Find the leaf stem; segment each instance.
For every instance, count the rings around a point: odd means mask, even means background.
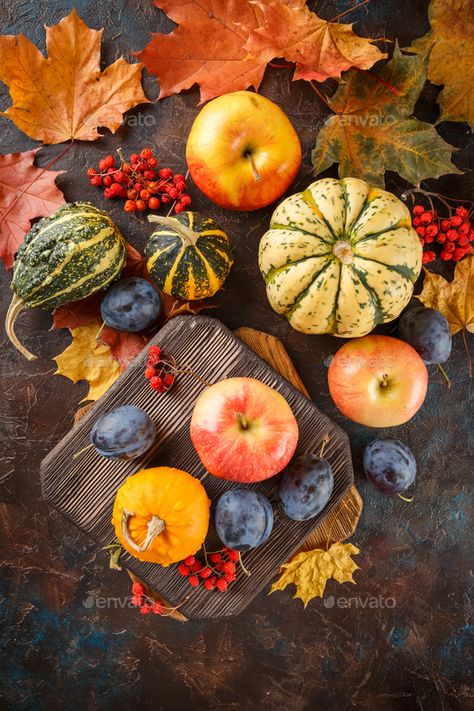
[[[317,88],[313,80],[312,79],[309,83],[310,85],[318,96],[329,109],[330,111],[334,113],[334,111],[324,94]]]
[[[469,379],[472,379],[472,363],[468,345],[466,337],[466,329],[462,328],[462,333],[463,341],[468,361],[468,369]]]
[[[330,20],[328,21],[330,22],[334,22],[338,20],[369,2],[369,0],[361,0],[363,1],[336,16]]]

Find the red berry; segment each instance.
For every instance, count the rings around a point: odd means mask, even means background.
[[[136,153],[132,153],[130,157],[130,162],[133,163],[138,163],[139,161],[139,157]]]
[[[146,378],[150,379],[154,377],[155,375],[155,369],[153,366],[149,366],[145,369],[145,373],[144,374]]]
[[[217,580],[216,585],[217,589],[221,592],[223,592],[227,590],[228,586],[228,583],[223,579],[221,578]]]
[[[439,244],[444,244],[446,240],[446,236],[445,233],[441,232],[440,232],[437,237],[436,240]]]
[[[175,174],[173,179],[175,183],[178,182],[185,182],[185,177],[181,174]]]
[[[148,180],[153,181],[153,180],[155,177],[155,172],[152,170],[145,170],[143,174],[145,179]]]
[[[191,204],[191,197],[188,195],[186,194],[181,196],[180,201],[181,205],[185,206]]]
[[[191,565],[191,570],[193,573],[197,573],[198,572],[202,569],[203,565],[202,565],[201,561],[197,560]]]
[[[188,556],[184,561],[186,565],[191,566],[196,562],[196,559],[194,555],[190,555],[192,556]]]
[[[120,184],[114,182],[110,187],[109,191],[112,196],[117,196],[122,193],[122,188]]]
[[[201,569],[200,572],[200,577],[204,579],[208,578],[212,575],[212,571],[210,567],[207,566]]]
[[[188,576],[190,573],[190,567],[184,563],[181,563],[178,567],[178,572],[183,576]]]
[[[151,158],[152,158],[153,154],[151,150],[149,148],[145,148],[141,150],[140,154],[140,158],[147,160]]]
[[[430,259],[427,252],[424,252],[422,256],[422,264],[424,264],[430,261]]]
[[[464,220],[468,217],[468,213],[469,214],[467,209],[461,206],[460,206],[456,208],[456,214]]]
[[[185,210],[185,208],[181,203],[177,203],[174,208],[174,211],[177,215]]]
[[[223,567],[223,572],[228,573],[235,573],[235,564],[232,562],[226,562]]]
[[[177,181],[176,183],[175,181],[175,186],[178,191],[184,191],[186,188],[186,183],[183,181]]]
[[[467,222],[464,222],[459,226],[458,231],[461,235],[467,235],[470,229],[470,225],[469,221],[465,221]]]
[[[434,237],[432,236],[426,235],[424,241],[427,243],[432,243],[434,241]]]
[[[141,595],[144,593],[144,589],[143,585],[139,582],[134,582],[132,586],[132,592],[136,595]]]
[[[412,224],[415,228],[416,227],[420,225],[420,218],[418,217],[416,217],[412,219]]]
[[[163,168],[159,170],[159,177],[163,179],[164,180],[166,180],[172,177],[173,173],[171,169],[167,168]]]
[[[147,161],[148,165],[153,168],[155,168],[156,167],[158,162],[156,158],[153,156],[151,156]]]
[[[450,219],[450,224],[452,227],[456,227],[460,226],[463,220],[462,219],[459,215],[456,215],[451,218]]]
[[[433,224],[430,224],[426,229],[426,234],[427,236],[431,236],[433,237],[437,235],[439,230],[437,225]]]
[[[91,167],[87,169],[86,173],[88,177],[92,177],[96,175],[96,170],[93,168]]]
[[[425,241],[424,239],[420,237],[420,242],[423,247],[425,245]]]
[[[454,251],[456,248],[455,243],[451,241],[452,242],[447,242],[444,247],[444,251],[449,252],[454,252]]]
[[[140,197],[144,202],[148,202],[151,196],[151,194],[147,189],[143,189],[140,193]]]
[[[214,563],[216,563],[220,562],[222,557],[220,553],[213,553],[209,555],[209,560]]]
[[[174,187],[173,189],[173,187],[168,190],[168,192],[169,196],[174,200],[178,198],[179,196],[179,191]]]
[[[465,247],[464,246],[464,251],[465,255],[466,255],[470,254],[473,250],[474,249],[472,244],[470,244]]]
[[[142,211],[146,209],[146,204],[142,199],[138,199],[136,202],[136,204],[137,210]]]
[[[114,173],[114,179],[116,183],[122,183],[126,178],[126,177],[122,171],[120,170],[119,170]]]
[[[433,220],[433,213],[430,211],[426,211],[420,216],[420,220],[421,224],[426,224],[424,225],[430,224]]]
[[[445,219],[441,220],[441,229],[446,232],[449,228],[450,226],[450,222],[448,219]]]
[[[236,574],[234,573],[226,573],[224,576],[225,581],[229,583],[234,581],[236,578]]]
[[[427,229],[423,226],[418,226],[420,227],[417,227],[415,231],[416,231],[419,236],[420,237],[424,237],[425,233],[425,229]]]
[[[160,376],[155,376],[150,379],[150,386],[155,390],[159,390],[163,387],[163,382]]]
[[[133,606],[139,607],[142,605],[143,599],[142,595],[133,595],[131,599],[131,602]]]
[[[109,155],[100,160],[99,165],[100,170],[103,172],[113,167],[115,163],[114,159],[112,155]]]
[[[456,248],[452,254],[455,261],[458,261],[463,258],[465,253],[463,248],[459,247],[457,248]]]
[[[214,564],[214,566],[215,570],[220,572],[223,571],[224,564],[225,563],[221,561]]]
[[[165,373],[165,374],[163,377],[163,381],[165,386],[169,388],[173,383],[174,381],[174,376],[170,373]]]
[[[163,194],[161,198],[162,203],[166,204],[170,202],[171,200],[171,199],[167,194]]]
[[[234,550],[227,550],[226,554],[229,560],[236,562],[239,560],[239,552]]]
[[[452,259],[452,255],[449,251],[443,250],[442,250],[440,254],[441,258],[445,261],[447,261]]]
[[[158,182],[154,181],[152,181],[148,183],[148,188],[151,193],[155,193],[158,192],[160,187]]]
[[[133,187],[137,192],[138,193],[140,192],[142,188],[142,184],[138,181],[134,183]]]
[[[462,247],[469,245],[469,240],[467,236],[463,235],[462,235],[458,238],[457,242],[459,246],[464,246]]]
[[[105,188],[103,194],[106,199],[110,199],[114,196],[113,195],[110,191],[110,188]]]
[[[130,165],[126,164],[125,163],[122,167],[122,169],[123,173],[127,176],[130,176],[132,172],[132,169]]]
[[[160,199],[155,196],[151,196],[153,197],[150,197],[148,202],[149,208],[153,210],[157,210],[160,206]]]
[[[90,183],[95,186],[98,186],[102,184],[102,180],[100,176],[99,175],[95,175],[90,179]]]
[[[152,610],[154,614],[163,614],[164,610],[164,609],[163,605],[157,602],[155,602],[153,606]]]
[[[457,231],[453,229],[449,229],[446,234],[446,236],[447,240],[452,241],[456,241],[458,237],[458,233]]]
[[[188,580],[190,585],[194,587],[197,587],[199,584],[199,578],[195,575],[193,575],[188,578]]]
[[[413,214],[415,215],[419,215],[423,214],[424,210],[423,206],[419,205],[415,205],[413,208]]]
[[[203,584],[205,589],[208,590],[213,590],[215,586],[215,583],[210,579],[206,579]]]
[[[102,184],[105,186],[110,186],[113,182],[113,180],[112,176],[108,175],[105,175],[102,179]]]
[[[136,204],[133,200],[127,200],[124,205],[124,210],[127,212],[133,212],[137,209]]]
[[[140,613],[144,615],[146,615],[150,613],[152,608],[151,607],[149,604],[144,604],[140,609]]]

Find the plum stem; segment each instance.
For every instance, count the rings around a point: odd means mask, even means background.
[[[451,381],[445,370],[441,364],[439,363],[437,363],[438,368],[446,381],[448,389],[451,388]]]
[[[246,568],[242,560],[242,556],[240,551],[238,552],[239,558],[239,563],[243,573],[247,576],[249,576],[251,575],[250,571]]]
[[[410,498],[405,497],[398,493],[399,498],[400,498],[404,501],[408,503],[410,503],[414,500],[414,496],[413,496]]]
[[[72,458],[75,459],[76,459],[89,449],[95,445],[93,443],[89,443],[89,444],[74,454]]]
[[[324,450],[326,446],[330,440],[330,438],[328,434],[325,434],[322,440],[321,448],[319,454],[319,458],[322,458],[324,451]]]

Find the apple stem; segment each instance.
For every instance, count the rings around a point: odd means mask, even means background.
[[[449,377],[444,369],[440,363],[437,364],[437,365],[444,378],[446,381],[448,389],[451,388],[451,381]]]
[[[93,443],[91,443],[89,444],[74,454],[72,458],[75,459],[82,455],[83,453],[89,449],[94,446]]]
[[[251,166],[255,181],[260,183],[261,179],[261,176],[256,166],[252,156],[250,152],[246,152],[245,155]]]
[[[328,434],[325,434],[322,440],[322,443],[321,448],[319,453],[319,457],[322,458],[326,445],[330,440],[330,438]]]
[[[240,424],[243,430],[247,430],[248,428],[248,422],[244,414],[242,413],[238,413],[237,416],[240,422]]]

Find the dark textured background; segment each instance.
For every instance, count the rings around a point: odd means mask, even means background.
[[[215,300],[218,315],[231,329],[243,324],[269,331],[283,340],[318,406],[344,427],[351,437],[358,486],[364,500],[364,512],[353,541],[360,549],[357,587],[329,582],[325,598],[336,597],[333,608],[316,599],[304,611],[289,589],[269,597],[263,591],[240,618],[227,622],[179,623],[155,617],[145,618],[125,607],[129,586],[127,574],[110,572],[104,554],[41,501],[38,463],[68,429],[86,387],[52,375],[55,365],[50,359],[69,343],[68,331],[49,333],[50,315],[31,311],[22,318],[20,329],[29,348],[43,357],[29,365],[2,336],[0,520],[0,609],[1,631],[0,708],[30,709],[49,708],[128,709],[135,702],[165,710],[210,709],[384,709],[454,710],[472,708],[470,692],[469,558],[468,483],[474,466],[469,454],[469,383],[461,335],[455,336],[453,353],[446,367],[454,384],[449,392],[436,368],[430,366],[430,384],[425,406],[410,423],[389,432],[370,430],[348,422],[336,410],[328,395],[324,359],[340,345],[334,338],[301,336],[270,310],[256,264],[257,245],[272,208],[251,214],[229,213],[210,203],[192,188],[193,208],[210,214],[226,226],[234,245],[236,262],[225,289]],[[194,90],[129,113],[127,126],[95,143],[78,143],[54,168],[68,171],[57,180],[67,199],[87,199],[112,210],[114,219],[133,244],[143,248],[149,229],[106,201],[84,178],[84,169],[121,144],[128,153],[146,144],[156,148],[163,163],[184,171],[185,138],[197,113],[198,92]],[[172,25],[144,0],[77,0],[78,13],[91,27],[105,27],[104,64],[146,45],[150,30],[169,30]],[[363,480],[359,466],[363,447],[374,436],[391,434],[405,441],[416,454],[420,470],[413,504],[377,495]],[[329,112],[305,82],[290,83],[291,70],[268,68],[260,92],[279,103],[297,128],[304,150],[303,167],[291,191],[307,185],[311,177],[310,153],[316,134]],[[361,35],[399,39],[402,46],[429,30],[425,0],[374,0],[348,17]],[[0,33],[24,33],[44,51],[43,23],[54,24],[72,9],[73,3],[41,0],[0,0]],[[472,136],[465,124],[444,124],[438,128],[444,138],[460,149],[453,161],[468,174],[426,182],[430,188],[459,198],[472,195]],[[0,149],[4,154],[37,145],[0,116]],[[435,121],[437,87],[427,86],[416,108],[417,117]],[[394,607],[340,609],[337,599],[357,595],[362,602],[380,596]],[[311,3],[328,20],[350,6],[352,0],[328,2]],[[61,145],[42,149],[37,163],[43,166],[62,151]],[[9,276],[2,271],[2,316],[9,302]],[[399,195],[405,185],[396,175],[388,175],[387,186]],[[155,78],[145,75],[144,84],[150,98],[158,95]],[[8,91],[0,86],[0,108],[9,105]],[[130,125],[151,116],[152,125]]]

